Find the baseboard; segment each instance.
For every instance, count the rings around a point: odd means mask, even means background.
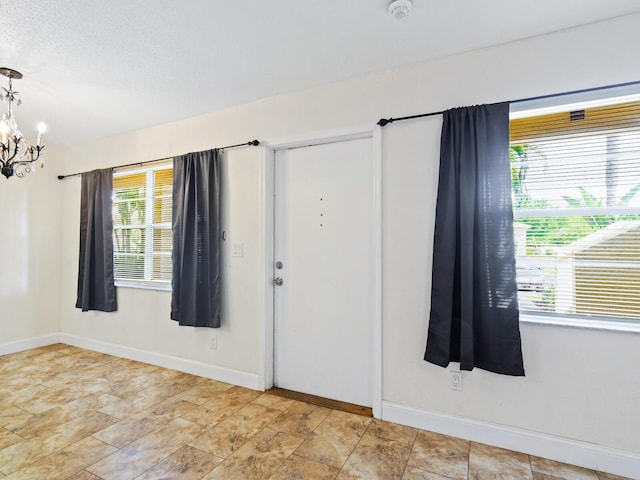
[[[60,342],[71,345],[112,355],[176,370],[256,390],[261,390],[258,375],[208,364],[201,362],[120,345],[63,333],[59,337]]]
[[[589,443],[491,423],[452,415],[436,413],[391,402],[382,401],[382,419],[393,422],[474,441],[550,459],[565,463],[632,478],[640,478],[640,454],[624,451]]]
[[[0,355],[5,355],[19,352],[30,349],[36,348],[53,344],[60,343],[60,334],[58,333],[46,335],[2,344],[0,344]]]

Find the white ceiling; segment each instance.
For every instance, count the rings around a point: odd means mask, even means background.
[[[13,85],[22,93],[24,103],[15,111],[21,128],[28,138],[30,126],[43,119],[49,124],[49,143],[79,142],[164,123],[267,97],[412,63],[419,62],[640,11],[639,0],[415,0],[412,16],[397,21],[387,13],[388,0],[68,0],[0,0],[0,65],[20,70],[26,77]]]

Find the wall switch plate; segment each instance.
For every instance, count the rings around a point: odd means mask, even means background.
[[[242,243],[233,243],[232,246],[232,251],[231,253],[232,257],[243,257],[244,251],[244,244]]]
[[[210,349],[215,350],[217,350],[217,335],[214,334],[211,339],[210,348]]]
[[[462,373],[457,371],[452,371],[451,374],[451,382],[450,387],[452,390],[461,391],[462,389]]]

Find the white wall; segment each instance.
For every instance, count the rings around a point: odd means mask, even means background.
[[[390,125],[383,130],[383,400],[433,412],[457,415],[639,453],[640,414],[633,404],[640,396],[638,335],[529,324],[521,326],[527,377],[517,378],[496,375],[477,370],[464,375],[464,390],[456,393],[448,389],[449,371],[423,362],[429,304],[430,273],[439,134],[438,118]],[[127,134],[60,151],[55,169],[63,173],[156,158],[258,138],[264,141],[374,122],[382,116],[396,116],[639,80],[640,64],[630,57],[640,44],[640,15],[632,15],[559,33],[269,99],[191,119]],[[260,148],[230,152],[225,174],[228,199],[226,217],[229,241],[245,241],[245,258],[228,260],[227,305],[223,328],[216,332],[176,326],[169,318],[169,293],[119,289],[119,311],[111,314],[81,313],[74,309],[76,279],[79,182],[73,178],[45,188],[48,198],[60,198],[62,226],[60,318],[62,332],[258,374],[260,360],[259,329],[263,320],[260,267],[263,262],[261,228],[261,180],[264,170]],[[219,334],[218,351],[207,349],[213,333]],[[55,276],[55,266],[45,262],[45,275]],[[58,300],[46,297],[53,310]],[[27,317],[37,323],[36,312]]]
[[[59,332],[59,274],[60,236],[58,221],[60,213],[58,200],[54,197],[54,181],[52,165],[49,161],[47,167],[22,179],[1,177],[0,189],[0,351],[12,351],[1,347],[7,344]]]

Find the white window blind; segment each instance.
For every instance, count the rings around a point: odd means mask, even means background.
[[[156,288],[169,288],[171,281],[171,260],[172,238],[171,232],[172,204],[172,160],[164,160],[133,169],[123,169],[114,172],[113,189],[113,224],[114,264],[116,285],[123,285]]]
[[[511,160],[517,267],[520,310],[525,313],[634,321],[640,320],[640,102],[629,102],[581,109],[534,116],[518,114],[519,118],[511,120]]]

